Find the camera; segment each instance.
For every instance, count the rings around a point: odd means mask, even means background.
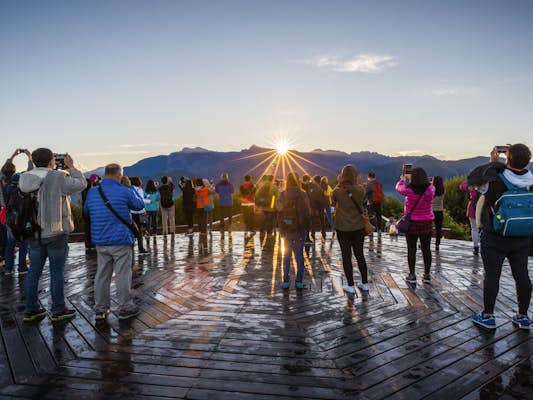
[[[494,147],[494,150],[499,154],[501,154],[506,153],[509,148],[509,145],[498,145]]]
[[[413,165],[411,164],[404,164],[403,167],[403,175],[406,176],[411,175],[412,173]]]
[[[67,169],[67,168],[64,162],[67,153],[56,153],[55,155],[54,153],[55,163],[55,169],[58,170],[62,170]]]

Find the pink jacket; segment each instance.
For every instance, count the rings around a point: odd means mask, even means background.
[[[465,181],[460,185],[460,189],[464,192],[468,193],[469,195],[469,202],[467,208],[466,216],[469,218],[475,219],[476,217],[476,202],[479,195],[479,194],[476,190],[472,190],[468,188],[468,186],[467,181]]]
[[[435,195],[435,189],[433,185],[430,185],[426,190],[411,216],[411,219],[415,221],[430,221],[434,220],[434,216],[432,208],[432,202]],[[413,190],[406,185],[404,180],[400,180],[396,186],[396,191],[401,195],[406,197],[404,208],[404,215],[407,215],[411,211],[419,197]]]

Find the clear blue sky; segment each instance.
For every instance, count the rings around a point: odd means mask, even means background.
[[[189,145],[218,150],[239,150],[252,144],[267,145],[275,136],[290,135],[300,151],[318,148],[351,151],[370,150],[386,154],[427,153],[452,159],[487,153],[492,145],[521,141],[533,146],[533,2],[527,1],[103,1],[0,1],[0,129],[2,140],[0,155],[4,159],[14,148],[46,146],[60,152],[68,151],[87,169],[115,160],[127,165],[148,155],[167,154]]]

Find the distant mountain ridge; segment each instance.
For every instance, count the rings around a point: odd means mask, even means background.
[[[476,157],[459,160],[440,160],[431,156],[388,156],[377,153],[365,151],[348,153],[335,150],[325,150],[318,149],[308,152],[292,151],[300,165],[311,175],[325,175],[333,182],[343,166],[347,164],[352,164],[356,166],[360,174],[365,178],[367,173],[371,171],[375,172],[386,193],[393,193],[395,184],[400,176],[404,163],[411,163],[425,169],[429,176],[441,176],[445,178],[461,175],[465,175],[475,167],[488,161],[488,157]],[[263,153],[272,150],[253,145],[249,148],[239,151],[224,152],[214,151],[198,147],[194,148],[188,148],[166,155],[160,155],[143,159],[130,166],[125,167],[125,174],[129,176],[140,176],[145,183],[147,179],[159,179],[164,175],[172,176],[175,182],[182,176],[207,178],[217,181],[222,173],[228,172],[233,183],[240,183],[246,174],[252,174],[256,179],[260,177],[268,163],[264,163],[258,168],[253,167],[265,160],[268,155]],[[278,171],[278,177],[281,177],[281,165]],[[300,168],[295,168],[299,174],[303,174]]]

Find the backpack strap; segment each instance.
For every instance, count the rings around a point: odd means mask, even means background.
[[[503,173],[499,173],[498,176],[506,186],[508,190],[513,190],[517,189],[505,176]]]

